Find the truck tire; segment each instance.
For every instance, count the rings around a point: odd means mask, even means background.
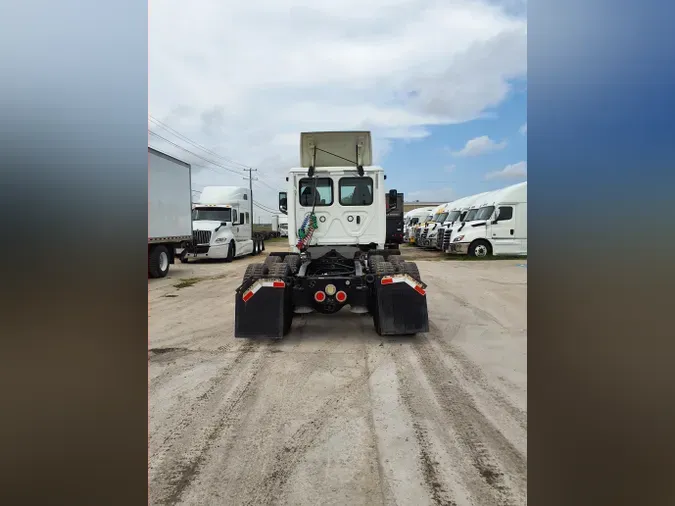
[[[290,270],[293,275],[297,274],[301,264],[300,256],[296,254],[288,254],[284,259],[284,263],[289,266]]]
[[[492,249],[490,243],[484,240],[477,240],[470,245],[468,252],[469,256],[474,257],[483,258],[492,255]]]
[[[258,279],[264,276],[264,268],[265,268],[264,264],[258,263],[253,264],[249,264],[247,267],[243,277],[243,281],[244,283],[252,279]]]
[[[416,280],[421,282],[421,276],[417,267],[416,263],[412,262],[407,262],[402,265],[402,272],[409,275]]]
[[[152,248],[149,254],[148,261],[148,273],[151,278],[163,278],[168,274],[170,262],[169,250],[164,245],[159,245]]]
[[[376,270],[376,266],[377,264],[385,261],[384,256],[380,255],[371,255],[368,260],[368,264],[371,271],[375,271]]]
[[[378,275],[390,275],[395,274],[395,270],[393,264],[389,262],[383,261],[375,264],[375,273]]]
[[[271,277],[287,278],[290,277],[291,273],[290,267],[285,263],[276,263],[276,264],[269,266],[268,276]]]
[[[231,241],[229,245],[228,252],[226,259],[226,262],[232,262],[236,254],[236,246],[234,241]]]
[[[268,256],[264,261],[264,265],[271,268],[274,265],[278,263],[283,262],[282,261],[281,257],[277,256]]]
[[[399,255],[391,255],[388,260],[391,263],[395,265],[403,264],[405,262],[405,258]]]
[[[265,251],[265,244],[264,239],[261,239],[260,242],[260,252]]]

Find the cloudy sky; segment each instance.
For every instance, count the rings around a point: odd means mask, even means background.
[[[242,166],[258,168],[253,194],[267,207],[276,208],[277,193],[289,168],[298,164],[301,131],[366,129],[372,132],[376,162],[387,170],[389,187],[406,193],[406,200],[450,200],[525,180],[527,172],[526,149],[527,35],[526,0],[384,0],[325,2],[302,0],[261,0],[250,2],[219,0],[160,0],[149,3],[149,113],[150,145],[193,164],[193,189],[212,184],[244,185]]]

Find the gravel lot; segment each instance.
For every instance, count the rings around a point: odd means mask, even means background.
[[[149,468],[150,504],[231,505],[285,504],[290,505],[526,505],[527,451],[527,277],[526,260],[472,261],[432,261],[438,254],[430,254],[430,260],[416,260],[427,286],[431,332],[411,338],[382,338],[375,333],[371,317],[343,312],[330,316],[296,316],[290,335],[278,342],[234,340],[234,294],[247,264],[263,257],[248,257],[229,263],[172,264],[168,278],[149,281]]]

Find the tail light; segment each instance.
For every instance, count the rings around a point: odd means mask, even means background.
[[[336,295],[336,298],[338,302],[343,303],[345,302],[347,298],[347,294],[343,291],[338,291]]]
[[[324,301],[326,298],[326,294],[322,291],[317,291],[314,295],[315,300],[320,303]]]

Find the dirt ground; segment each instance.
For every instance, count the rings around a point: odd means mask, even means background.
[[[246,257],[230,263],[173,264],[168,278],[149,281],[149,484],[151,504],[229,505],[481,505],[526,505],[527,451],[526,260],[474,261],[417,261],[427,288],[431,332],[414,337],[384,338],[376,334],[370,317],[344,311],[332,316],[296,315],[291,333],[280,342],[234,340],[234,293],[247,264],[263,257]],[[267,247],[281,250],[284,243]],[[411,248],[405,254],[419,253]]]

